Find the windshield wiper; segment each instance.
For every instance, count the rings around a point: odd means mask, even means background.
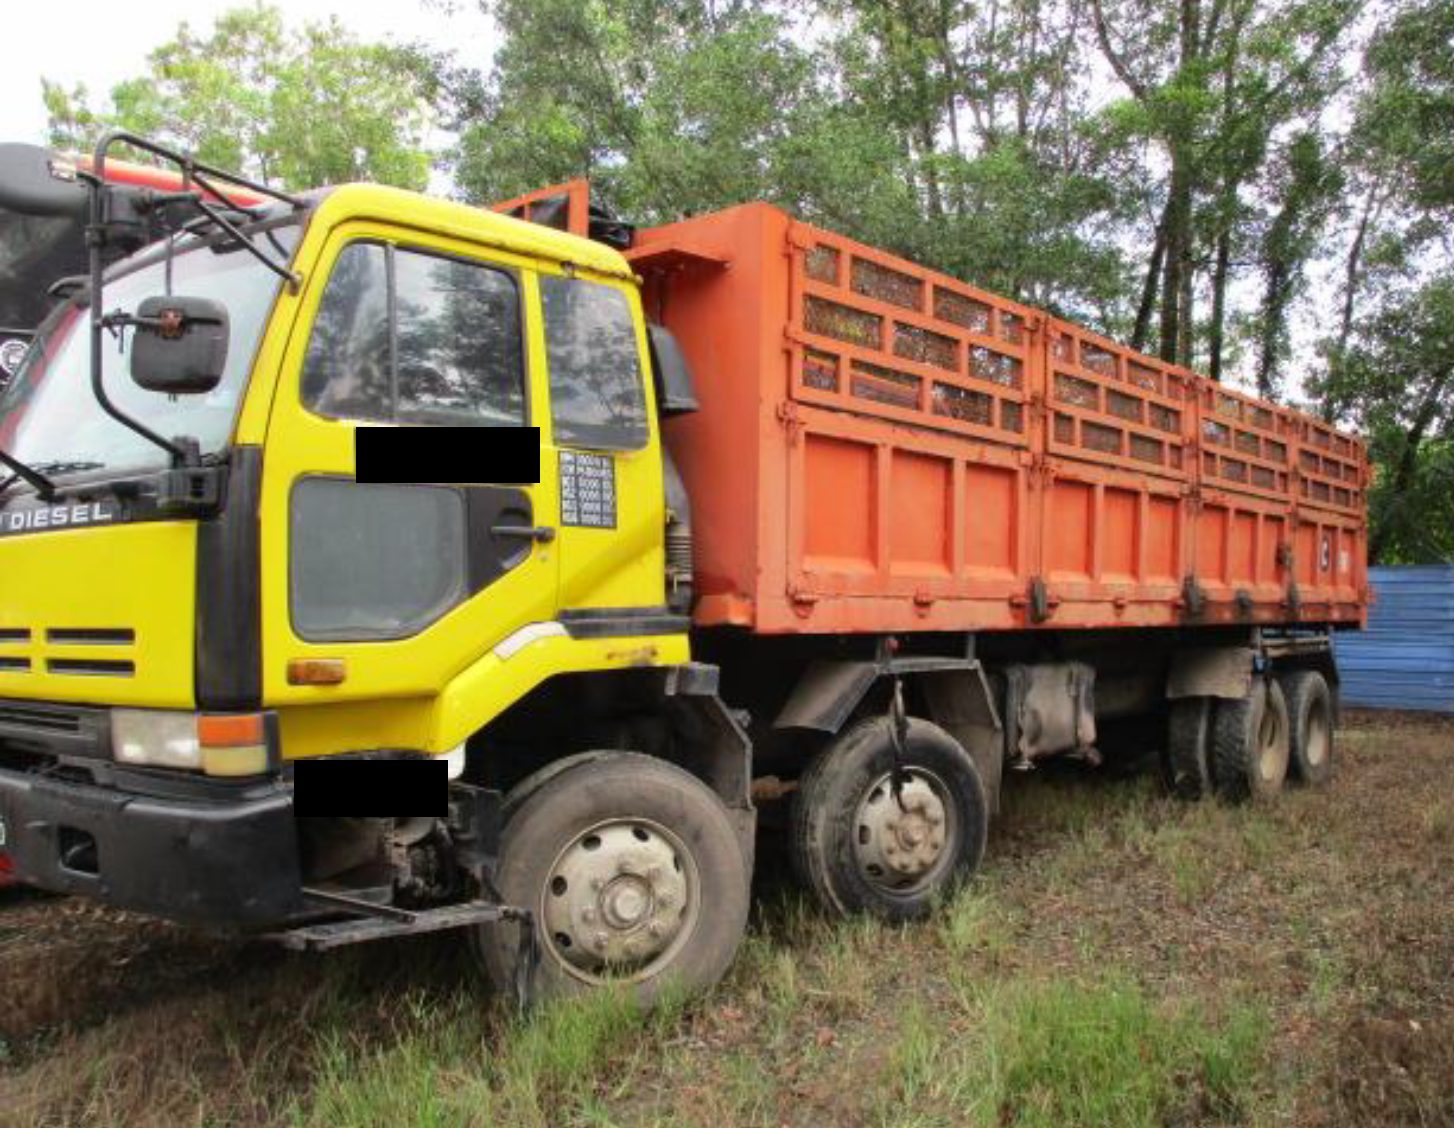
[[[17,479],[23,480],[34,487],[41,499],[48,502],[53,500],[56,494],[56,487],[54,482],[38,469],[31,467],[8,454],[5,450],[0,450],[0,461],[14,473],[0,486],[1,492]]]

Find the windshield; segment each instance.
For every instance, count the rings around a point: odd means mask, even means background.
[[[108,333],[103,340],[103,381],[110,398],[121,410],[166,438],[185,436],[195,439],[204,455],[219,452],[227,443],[264,325],[282,280],[234,240],[184,242],[168,260],[155,247],[121,266],[105,285],[103,303],[107,313],[120,309],[134,314],[143,298],[167,294],[205,298],[221,302],[228,309],[230,329],[226,368],[217,388],[205,395],[175,396],[143,390],[130,379],[131,331],[120,340]],[[66,306],[51,318],[0,402],[0,448],[36,469],[54,474],[86,470],[134,471],[166,465],[167,453],[104,412],[90,389],[89,312],[79,304]],[[275,262],[290,259],[299,235],[296,223],[253,236]]]

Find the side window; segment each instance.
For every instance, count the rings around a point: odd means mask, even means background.
[[[523,363],[519,298],[514,280],[507,273],[470,263],[399,250],[395,253],[398,393],[397,418],[401,421],[421,423],[516,425],[524,424]]]
[[[322,415],[360,420],[478,426],[524,425],[525,419],[524,368],[518,288],[512,275],[489,266],[372,243],[355,243],[344,250],[327,285],[305,359],[302,386],[303,404]]]
[[[545,321],[554,438],[561,445],[601,449],[637,449],[647,442],[648,430],[636,331],[627,295],[619,289],[588,281],[544,275],[540,279]]]
[[[390,394],[389,299],[387,249],[378,243],[354,243],[345,248],[333,268],[310,337],[303,371],[302,398],[306,406],[322,415],[370,420],[391,419]]]

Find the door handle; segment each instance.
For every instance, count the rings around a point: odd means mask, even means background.
[[[490,527],[492,535],[497,536],[527,539],[540,543],[550,543],[555,539],[557,530],[553,527],[543,526],[497,525]]]

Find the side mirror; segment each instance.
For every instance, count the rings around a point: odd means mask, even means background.
[[[133,324],[135,329],[131,352],[131,373],[133,381],[146,390],[168,394],[204,394],[216,388],[223,375],[228,350],[229,322],[226,306],[209,299],[180,296],[157,296],[144,299],[140,304]]]
[[[86,216],[89,202],[87,190],[75,177],[74,173],[48,150],[37,146],[17,143],[0,144],[0,208],[31,216],[49,216],[82,219]]]
[[[664,417],[694,412],[700,409],[691,372],[685,357],[673,335],[663,326],[653,324],[648,326],[650,350],[655,379],[659,413]]]

